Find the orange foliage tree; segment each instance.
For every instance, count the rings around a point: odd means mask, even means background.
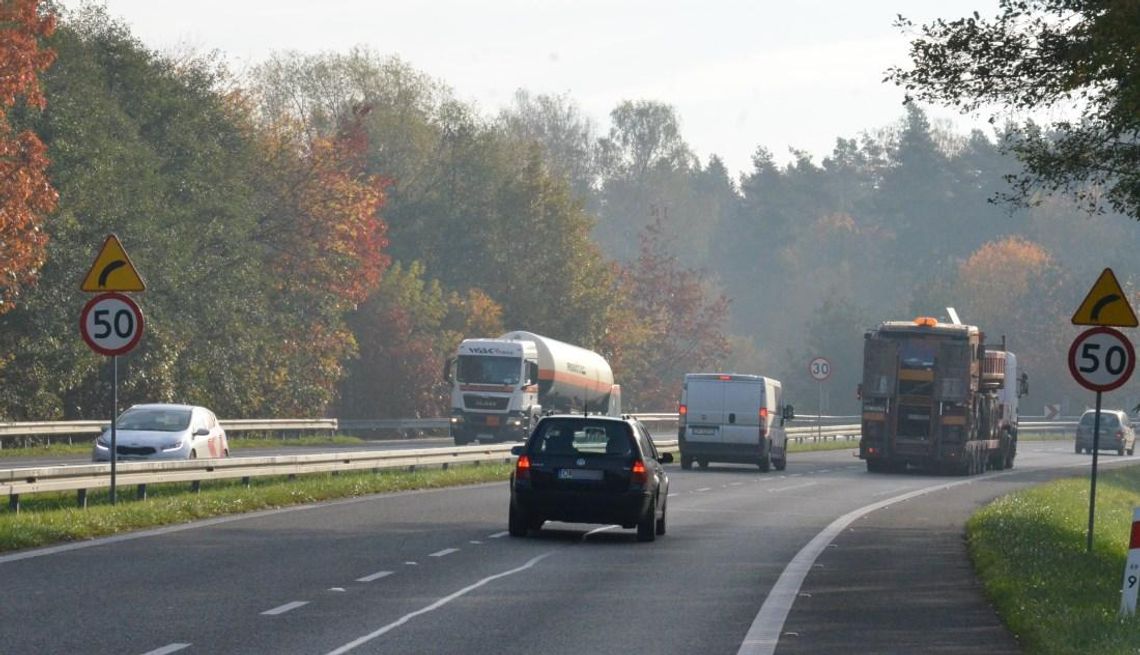
[[[37,75],[50,66],[56,57],[52,50],[41,48],[41,40],[51,35],[55,27],[55,15],[40,16],[38,0],[3,0],[0,4],[0,314],[10,311],[22,288],[33,281],[44,261],[47,239],[43,226],[45,216],[55,209],[58,197],[47,176],[48,161],[44,144],[31,130],[15,134],[8,120],[8,113],[21,102],[28,106],[42,109],[46,104]]]

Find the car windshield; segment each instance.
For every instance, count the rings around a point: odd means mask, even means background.
[[[520,379],[521,363],[521,357],[463,355],[458,358],[457,378],[460,383],[512,385],[518,384]]]
[[[628,428],[624,423],[594,421],[583,419],[570,419],[548,420],[541,423],[531,442],[530,449],[533,454],[562,455],[576,457],[595,457],[602,456],[623,457],[628,456],[633,452],[632,437]]]
[[[132,408],[123,413],[117,421],[117,430],[139,430],[173,432],[184,430],[189,426],[191,415],[191,410],[187,408]]]
[[[1120,426],[1118,417],[1114,414],[1106,413],[1101,412],[1100,427],[1111,428],[1115,428]],[[1080,426],[1091,428],[1094,424],[1095,413],[1088,413],[1083,415],[1080,422]]]

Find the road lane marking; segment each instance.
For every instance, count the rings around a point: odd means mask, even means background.
[[[796,554],[783,570],[779,578],[768,594],[738,651],[737,655],[773,655],[788,614],[804,580],[813,567],[817,558],[844,529],[856,520],[875,511],[912,498],[976,482],[1019,474],[1024,472],[1011,470],[965,479],[915,490],[862,507],[840,517],[827,526]],[[1085,467],[1082,463],[1049,468],[1058,469]]]
[[[711,487],[705,487],[696,490],[696,493],[701,493],[709,491],[713,490],[712,489]]]
[[[507,531],[501,531],[503,532],[499,532],[489,535],[489,537],[487,538],[496,539],[501,538],[508,535],[510,533]]]
[[[392,571],[378,571],[378,572],[356,579],[357,582],[368,583],[374,581],[392,574]]]
[[[406,623],[412,619],[440,608],[457,599],[493,581],[516,574],[529,569],[553,553],[552,551],[530,559],[524,564],[516,568],[486,577],[468,586],[438,600],[430,605],[409,614],[372,632],[329,652],[328,655],[341,655],[350,651],[385,634]]]
[[[469,543],[475,545],[480,545],[484,542],[477,540],[470,540]]]
[[[266,611],[262,612],[261,615],[273,616],[280,615],[303,606],[307,605],[310,601],[294,601]]]
[[[741,482],[733,482],[728,485],[730,486],[740,486],[744,484]]]
[[[428,556],[437,558],[446,556],[454,553],[460,550],[457,548],[448,548],[429,554]]]
[[[782,487],[772,488],[767,491],[771,492],[779,492],[791,490],[804,488],[818,485],[818,482],[808,482]]]
[[[144,655],[167,655],[189,647],[191,643],[172,643],[162,647],[143,654]]]
[[[345,588],[341,587],[333,587],[329,589],[329,591],[334,592],[345,592],[346,590]]]
[[[897,493],[906,489],[906,487],[896,486],[883,491],[872,494],[872,497],[877,497]]]

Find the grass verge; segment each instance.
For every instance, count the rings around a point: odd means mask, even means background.
[[[75,494],[31,494],[22,499],[20,513],[0,509],[0,552],[85,540],[144,528],[183,523],[213,517],[379,493],[455,486],[507,480],[512,466],[506,464],[457,466],[445,470],[429,469],[303,476],[291,481],[281,478],[254,479],[248,489],[235,480],[203,483],[200,493],[188,493],[186,484],[151,485],[146,500],[135,500],[132,487],[119,487],[119,502],[112,507],[107,492],[91,493],[87,509],[75,508]]]
[[[1063,479],[1003,497],[976,513],[967,523],[967,536],[974,565],[996,609],[1027,652],[1051,654],[1136,653],[1140,640],[1140,618],[1124,620],[1117,617],[1133,507],[1140,506],[1140,466],[1099,473],[1098,478],[1093,553],[1086,553],[1089,498],[1088,478]]]

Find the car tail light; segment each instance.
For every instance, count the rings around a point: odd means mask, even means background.
[[[1124,434],[1122,430],[1118,430],[1115,434],[1115,435],[1118,440],[1123,438],[1123,434]]]
[[[643,461],[639,459],[634,461],[631,471],[632,475],[632,483],[643,485],[647,483],[648,479],[648,475],[647,470]]]
[[[519,456],[516,466],[515,476],[517,480],[529,480],[530,467],[531,465],[528,455],[524,454]]]

